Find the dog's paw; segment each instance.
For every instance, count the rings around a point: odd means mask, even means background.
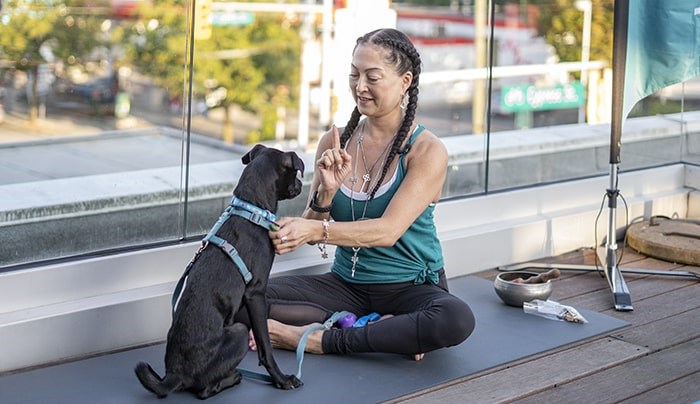
[[[275,385],[277,388],[286,390],[295,389],[303,386],[303,382],[294,375],[285,375],[279,380],[275,381]]]

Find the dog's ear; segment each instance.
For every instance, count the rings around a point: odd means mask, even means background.
[[[242,156],[241,160],[244,165],[246,165],[255,158],[256,155],[262,150],[266,148],[264,145],[260,144],[256,144],[251,150],[244,155]]]
[[[304,170],[304,162],[296,153],[292,152],[288,152],[284,154],[286,154],[285,165],[290,168],[296,171],[300,171],[303,176]]]

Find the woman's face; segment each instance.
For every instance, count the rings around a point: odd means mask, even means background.
[[[385,62],[385,50],[377,45],[365,44],[357,47],[353,55],[349,80],[350,89],[360,112],[364,115],[375,117],[382,116],[400,110],[400,103],[406,90],[410,85],[413,75],[408,71],[399,77],[394,66]]]

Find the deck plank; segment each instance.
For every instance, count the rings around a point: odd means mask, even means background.
[[[639,326],[627,327],[619,332],[613,333],[614,337],[636,345],[643,346],[649,348],[652,352],[664,349],[700,337],[700,308],[694,308],[694,309],[647,323]],[[698,358],[700,361],[700,354]]]
[[[611,367],[645,355],[648,349],[627,342],[609,338],[602,338],[577,346],[508,367],[502,370],[481,376],[473,377],[434,391],[399,400],[405,403],[421,403],[430,402],[453,403],[463,402],[488,403],[501,401],[530,394],[534,391],[541,391]]]
[[[653,282],[644,290],[645,294],[651,296],[632,301],[636,310],[629,312],[619,312],[611,308],[603,312],[607,314],[624,320],[636,325],[646,324],[655,320],[686,312],[694,308],[700,307],[700,283],[693,281],[691,282],[686,282],[673,288],[670,287],[671,283],[675,284],[678,282],[670,282],[661,284],[661,287],[669,286],[665,292],[660,293],[657,287],[660,283],[658,282]],[[648,292],[653,289],[653,293]]]
[[[641,394],[655,390],[683,378],[697,374],[700,370],[700,361],[688,359],[697,357],[700,350],[700,339],[695,339],[669,349],[660,351],[637,359],[556,387],[513,402],[521,404],[559,403],[580,402],[585,397],[585,403],[604,403],[617,402],[636,397]],[[665,399],[660,402],[672,402]]]
[[[622,401],[618,404],[648,404],[671,403],[696,403],[700,395],[700,373],[695,373],[670,383],[659,387]]]
[[[637,309],[646,300],[653,297],[673,292],[680,291],[689,286],[697,285],[698,281],[666,277],[647,276],[636,279],[630,276],[624,276],[631,295],[633,305],[635,310],[629,314],[640,313]],[[604,278],[600,281],[605,285],[605,289],[598,290],[582,295],[573,297],[569,299],[565,299],[564,303],[577,307],[583,307],[592,310],[603,312],[614,312],[612,305],[612,292],[607,286],[607,281]],[[629,321],[629,316],[619,317]]]

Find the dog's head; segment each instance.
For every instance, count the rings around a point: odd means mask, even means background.
[[[239,197],[271,211],[276,211],[276,201],[293,198],[299,195],[302,189],[302,183],[300,179],[304,172],[304,163],[295,152],[285,152],[258,144],[242,157],[242,163],[246,165],[234,193]],[[274,199],[274,206],[263,206],[271,203],[270,199]]]

